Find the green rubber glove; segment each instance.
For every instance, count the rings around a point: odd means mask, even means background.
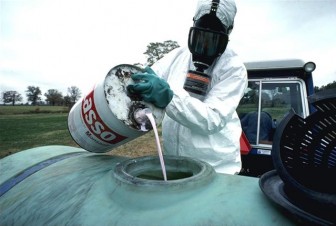
[[[151,103],[160,108],[165,108],[169,103],[173,97],[173,92],[170,88],[169,84],[164,80],[158,77],[155,73],[150,67],[145,67],[145,73],[136,73],[131,76],[135,83],[127,86],[128,91],[132,94],[139,95],[143,101]]]

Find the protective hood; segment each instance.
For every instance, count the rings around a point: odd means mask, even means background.
[[[233,0],[219,0],[218,7],[216,12],[216,16],[219,18],[223,25],[227,28],[229,28],[229,33],[230,33],[233,27],[234,21],[235,16],[237,11],[235,1]],[[195,14],[194,18],[194,22],[195,21],[199,19],[206,14],[210,14],[213,0],[199,0],[198,3]]]

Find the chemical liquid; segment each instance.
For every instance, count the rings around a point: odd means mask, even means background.
[[[136,176],[139,178],[151,180],[156,180],[158,181],[163,180],[162,172],[158,171],[160,170],[155,171],[157,170],[149,171],[151,170],[147,171]],[[169,178],[169,180],[175,180],[188,178],[193,176],[193,173],[191,172],[186,172],[172,171],[168,171],[167,174],[167,178]]]
[[[162,170],[163,177],[166,182],[167,180],[167,176],[166,172],[165,165],[163,157],[162,151],[158,134],[156,123],[152,113],[150,112],[146,112],[146,115],[150,121],[152,125],[153,130],[155,135],[156,144],[159,157]]]

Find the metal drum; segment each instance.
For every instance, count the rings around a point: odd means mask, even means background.
[[[114,148],[130,141],[144,134],[152,128],[150,123],[139,124],[135,118],[135,114],[139,111],[149,108],[153,115],[157,125],[161,123],[164,115],[164,110],[155,107],[151,104],[140,101],[135,97],[129,96],[126,89],[127,85],[134,83],[130,76],[134,73],[141,72],[141,68],[131,65],[124,64],[112,68],[103,81],[99,82],[92,91],[74,105],[71,110],[68,117],[68,127],[71,135],[75,142],[83,148],[89,151],[98,153],[107,152]]]

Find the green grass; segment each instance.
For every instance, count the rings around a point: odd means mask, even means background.
[[[5,115],[22,114],[26,114],[45,113],[67,113],[69,109],[67,108],[69,107],[59,106],[33,106],[19,105],[17,106],[0,106],[0,115]]]
[[[270,107],[263,107],[263,109],[262,110],[270,114],[271,115],[273,119],[281,120],[288,112],[290,109],[290,107],[286,105],[282,105],[284,106]],[[239,106],[237,110],[238,114],[242,114],[246,113],[253,112],[257,111],[257,108],[255,104],[246,104]]]
[[[78,146],[73,140],[68,130],[67,122],[68,110],[66,107],[52,106],[0,106],[0,158],[31,148],[49,145],[55,145]],[[132,141],[113,149],[109,154],[113,154],[131,157],[136,157],[146,155],[157,154],[154,135],[152,131]],[[160,133],[162,128],[158,128]]]
[[[0,115],[0,156],[1,158],[10,154],[23,150],[35,147],[47,145],[67,145],[76,146],[69,133],[67,127],[67,113],[60,113],[46,114],[40,113],[42,114]]]

